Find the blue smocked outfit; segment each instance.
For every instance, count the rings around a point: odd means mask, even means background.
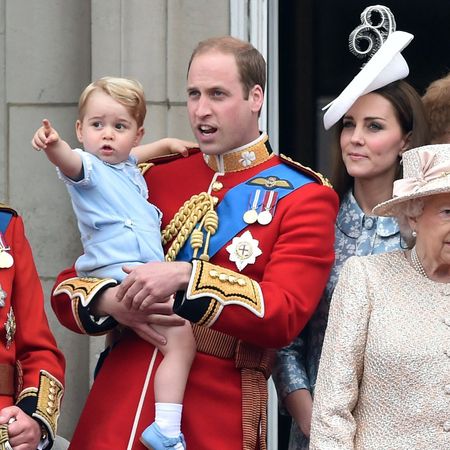
[[[73,149],[81,156],[83,165],[83,178],[78,181],[71,180],[58,171],[59,176],[66,184],[78,222],[84,254],[77,259],[75,268],[79,276],[109,277],[121,281],[126,275],[122,270],[122,266],[141,264],[151,261],[162,261],[164,256],[161,241],[161,212],[147,201],[148,192],[145,180],[136,165],[136,160],[132,155],[125,161],[114,165],[106,163],[95,156],[80,149]]]
[[[313,394],[327,321],[330,302],[341,269],[345,261],[352,255],[363,256],[397,250],[401,245],[399,228],[395,219],[390,217],[367,216],[358,205],[350,190],[343,198],[336,221],[335,232],[335,262],[322,298],[316,311],[305,328],[292,344],[282,349],[278,353],[273,375],[281,403],[289,393],[299,389],[308,389]],[[290,437],[289,450],[309,449],[309,441],[293,421]]]

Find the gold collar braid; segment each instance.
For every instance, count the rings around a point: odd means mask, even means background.
[[[173,240],[165,256],[165,261],[174,261],[176,257],[190,235],[190,244],[194,250],[193,257],[196,258],[199,250],[203,248],[200,259],[207,261],[209,260],[208,252],[210,237],[218,230],[218,217],[213,207],[217,204],[217,198],[205,192],[194,195],[187,201],[183,204],[170,222],[165,228],[162,233],[162,241],[164,245]],[[202,228],[206,229],[206,243],[203,236]]]
[[[216,172],[225,172],[223,173],[235,172],[245,170],[260,164],[268,160],[272,155],[267,135],[264,132],[258,139],[246,145],[219,155],[204,155],[205,161],[210,168]]]

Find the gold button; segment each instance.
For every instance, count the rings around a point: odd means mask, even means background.
[[[212,185],[212,190],[215,192],[220,191],[223,187],[223,183],[222,183],[219,181],[215,181]]]

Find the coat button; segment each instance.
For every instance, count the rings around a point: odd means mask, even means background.
[[[370,217],[365,217],[363,220],[363,225],[365,229],[369,230],[373,228],[374,224],[374,219]]]
[[[219,280],[223,282],[226,281],[228,281],[228,275],[223,273],[219,274]]]
[[[220,191],[223,187],[223,183],[222,183],[219,181],[215,181],[215,183],[214,181],[212,185],[212,189],[215,193],[216,192]]]

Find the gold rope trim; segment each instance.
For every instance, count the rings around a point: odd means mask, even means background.
[[[172,242],[166,254],[165,261],[174,261],[177,255],[187,240],[191,235],[191,245],[194,250],[193,258],[196,258],[199,250],[203,248],[203,252],[199,258],[203,260],[209,260],[208,251],[210,237],[218,230],[218,217],[214,209],[217,202],[216,198],[205,192],[193,196],[181,206],[179,210],[162,232],[162,241],[164,245],[171,241]],[[207,232],[205,240],[201,230],[203,227]]]
[[[323,175],[319,172],[315,171],[309,167],[305,166],[289,157],[283,154],[278,155],[282,161],[283,160],[287,162],[291,165],[297,166],[302,172],[306,172],[313,176],[317,181],[319,181],[325,186],[332,188],[332,185],[330,181]]]
[[[56,378],[48,372],[44,370],[41,370],[40,375],[38,397],[37,408],[33,416],[38,417],[43,423],[47,425],[53,439],[55,439],[58,419],[60,415],[60,405],[64,390],[62,383]]]
[[[8,426],[8,424],[3,424],[1,425],[0,426],[0,450],[5,450],[10,449],[12,448],[9,443]]]
[[[138,164],[138,168],[140,171],[142,176],[144,176],[147,171],[156,164],[152,163],[144,162],[145,163],[140,163]]]

